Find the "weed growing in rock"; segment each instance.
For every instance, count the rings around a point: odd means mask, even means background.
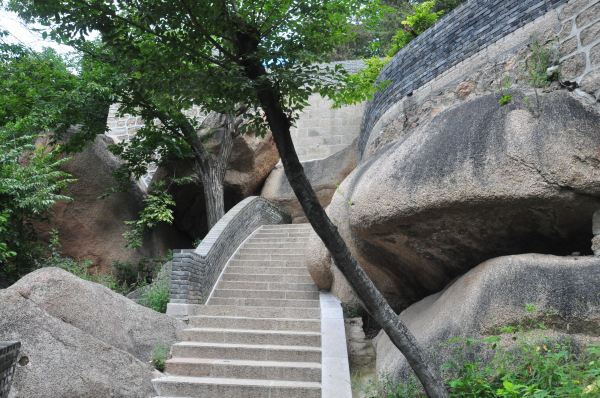
[[[138,302],[142,305],[150,308],[158,312],[166,313],[167,306],[170,296],[170,275],[166,272],[161,272],[155,279],[153,283],[145,288]]]
[[[164,344],[160,344],[155,346],[152,353],[152,363],[154,367],[158,370],[162,372],[165,370],[165,364],[168,357],[169,352],[169,348]]]

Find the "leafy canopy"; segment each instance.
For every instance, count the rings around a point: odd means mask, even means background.
[[[103,124],[96,116],[86,125],[81,123],[92,111],[90,107],[98,103],[91,100],[96,90],[83,83],[82,78],[70,72],[69,65],[53,51],[48,49],[38,54],[22,46],[6,42],[7,33],[0,31],[0,276],[10,280],[34,267],[41,251],[31,222],[46,218],[49,209],[58,201],[70,200],[62,192],[73,179],[60,168],[68,160],[61,155],[62,145],[50,144],[51,138],[48,133],[53,131],[59,136],[67,131],[68,127],[75,124],[82,124],[82,131],[88,131]],[[97,108],[93,113],[98,114]]]

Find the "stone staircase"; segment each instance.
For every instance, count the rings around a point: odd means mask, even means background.
[[[172,358],[166,362],[166,376],[153,381],[156,391],[163,397],[175,398],[192,397],[232,397],[305,398],[322,397],[321,379],[322,375],[321,316],[319,293],[302,261],[303,248],[310,234],[310,226],[305,224],[262,226],[247,239],[230,259],[205,305],[200,305],[189,318],[189,327],[183,331],[182,341],[173,345],[171,350]]]

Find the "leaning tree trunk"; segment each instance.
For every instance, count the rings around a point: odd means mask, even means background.
[[[383,329],[405,357],[422,384],[428,396],[432,398],[448,398],[448,393],[440,375],[428,362],[415,337],[401,320],[350,252],[338,231],[321,206],[297,156],[290,134],[291,122],[281,107],[279,94],[266,79],[260,79],[267,73],[260,64],[246,64],[247,75],[257,82],[257,94],[271,130],[283,164],[285,173],[291,186],[301,205],[308,220],[329,251],[335,263],[353,288],[369,313]]]
[[[225,215],[224,196],[224,189],[223,184],[227,166],[231,156],[233,148],[233,139],[238,133],[239,122],[233,116],[211,112],[202,123],[201,129],[209,130],[208,134],[214,135],[220,134],[220,147],[218,153],[214,155],[207,152],[202,143],[201,138],[195,130],[192,135],[191,133],[189,142],[193,150],[196,164],[194,168],[199,179],[202,183],[206,210],[208,231]]]

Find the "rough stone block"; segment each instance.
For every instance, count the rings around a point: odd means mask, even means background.
[[[600,39],[600,21],[599,21],[584,29],[580,34],[580,38],[582,46],[586,46]]]
[[[561,63],[561,78],[564,80],[574,80],[581,76],[584,72],[586,67],[586,59],[585,54],[579,53],[575,55],[568,58]]]
[[[559,53],[560,52],[560,57],[565,57],[573,53],[577,50],[578,46],[578,40],[577,36],[574,36],[562,42],[561,41]]]
[[[598,2],[577,16],[576,21],[577,27],[581,28],[586,26],[590,24],[595,21],[600,20],[600,2]]]
[[[586,92],[590,94],[595,95],[598,99],[600,92],[599,94],[600,88],[600,68],[590,72],[585,75],[582,80],[580,84],[581,89]]]
[[[590,60],[592,67],[595,67],[600,66],[600,43],[598,43],[590,50],[589,55]]]
[[[590,1],[588,0],[572,0],[563,8],[560,17],[563,21],[564,20],[568,19],[576,15],[586,7],[589,5]]]

